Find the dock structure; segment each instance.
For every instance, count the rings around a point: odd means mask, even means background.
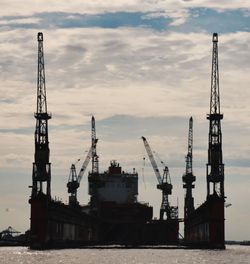
[[[161,177],[152,152],[145,137],[142,137],[158,182],[156,186],[162,193],[162,200],[159,219],[153,219],[153,209],[149,204],[139,202],[137,198],[138,194],[138,174],[134,167],[132,173],[125,172],[115,160],[111,161],[109,168],[101,174],[99,170],[99,157],[97,153],[97,143],[95,119],[92,115],[91,124],[91,146],[80,171],[77,176],[75,166],[71,165],[71,172],[67,186],[70,194],[69,205],[52,199],[51,190],[51,169],[48,130],[48,121],[51,117],[47,110],[47,101],[45,81],[44,53],[43,48],[43,35],[40,31],[37,36],[38,44],[37,102],[35,117],[36,121],[35,132],[35,151],[32,176],[31,196],[29,202],[31,206],[30,229],[30,248],[35,249],[63,248],[113,244],[129,246],[162,245],[179,245],[179,224],[182,220],[178,218],[178,207],[170,205],[169,197],[172,193],[172,185],[168,167],[161,161],[165,168]],[[221,122],[223,116],[220,112],[219,77],[218,64],[218,35],[214,32],[213,37],[212,68],[210,106],[210,112],[207,117],[209,121],[208,158],[207,169],[207,195],[205,203],[195,209],[192,191],[194,187],[195,178],[192,167],[193,133],[193,118],[189,119],[188,148],[188,153],[186,157],[186,172],[183,176],[183,186],[186,190],[184,212],[184,240],[187,247],[224,249],[225,245],[224,228],[224,210],[225,206],[224,185],[224,166],[222,158],[222,141]],[[87,166],[92,158],[92,169],[88,176],[88,183],[90,199],[89,204],[81,205],[77,199],[77,190]]]
[[[185,218],[185,242],[188,246],[203,248],[212,248],[225,249],[225,223],[224,214],[225,206],[224,183],[224,166],[222,156],[222,141],[221,120],[224,118],[220,111],[219,75],[218,60],[218,34],[214,32],[212,42],[213,42],[212,59],[211,89],[210,100],[210,112],[207,116],[209,123],[208,152],[208,162],[206,167],[207,195],[205,203],[204,203]]]

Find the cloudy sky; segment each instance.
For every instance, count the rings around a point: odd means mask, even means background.
[[[212,32],[219,32],[219,56],[221,107],[224,117],[222,122],[223,140],[223,152],[225,167],[225,189],[227,200],[233,206],[226,208],[226,239],[250,239],[249,225],[250,211],[249,198],[250,176],[250,124],[249,120],[250,46],[250,2],[246,0],[115,0],[76,0],[72,1],[60,0],[22,0],[0,0],[0,105],[1,109],[0,122],[0,231],[10,225],[23,232],[29,228],[29,200],[34,150],[34,138],[35,120],[33,116],[36,106],[37,32],[42,31],[44,35],[45,62],[48,108],[53,117],[49,122],[49,133],[52,168],[52,195],[58,197],[63,201],[68,201],[66,187],[70,165],[78,158],[84,158],[90,145],[90,117],[95,114],[101,170],[107,169],[110,160],[116,159],[127,172],[135,168],[139,174],[139,200],[148,202],[154,206],[154,214],[158,217],[161,194],[156,188],[156,178],[148,160],[142,161],[146,153],[140,136],[145,136],[153,149],[169,167],[172,182],[174,186],[171,202],[174,206],[178,200],[181,218],[183,214],[183,204],[184,194],[181,177],[185,169],[185,157],[187,149],[188,120],[191,115],[194,119],[194,172],[197,178],[194,194],[196,206],[205,200],[206,192],[205,166],[207,161],[208,122],[205,117],[209,110]],[[81,203],[88,203],[86,176],[82,181],[79,197]]]

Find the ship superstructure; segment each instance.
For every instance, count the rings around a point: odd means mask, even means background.
[[[98,198],[98,203],[113,202],[119,204],[126,204],[133,203],[137,202],[138,188],[138,173],[134,171],[133,173],[128,173],[123,171],[120,165],[114,159],[110,164],[108,170],[103,173],[99,173],[98,175],[90,173],[88,178],[89,186],[89,194],[92,198],[96,195]]]

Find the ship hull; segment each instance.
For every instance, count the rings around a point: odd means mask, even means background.
[[[67,205],[47,199],[46,195],[42,195],[35,198],[30,199],[31,209],[31,236],[30,249],[37,249],[62,248],[82,247],[86,246],[114,244],[134,246],[143,245],[178,244],[178,239],[179,225],[178,220],[152,220],[152,207],[138,203],[127,205],[103,205],[96,215],[84,212],[81,207],[73,208]]]
[[[179,232],[179,225],[178,221],[172,221],[162,220],[164,221],[157,220],[153,220],[153,221],[141,223],[136,222],[118,223],[103,222],[100,229],[103,238],[100,242],[100,244],[114,244],[135,246],[146,245],[177,245],[179,242],[178,238]]]

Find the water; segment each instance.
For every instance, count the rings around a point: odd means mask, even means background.
[[[172,249],[91,249],[74,249],[60,250],[38,251],[33,251],[23,247],[0,247],[0,264],[56,264],[134,264],[197,264],[250,264],[250,246],[227,246],[227,249],[223,251],[217,250],[194,250]]]

